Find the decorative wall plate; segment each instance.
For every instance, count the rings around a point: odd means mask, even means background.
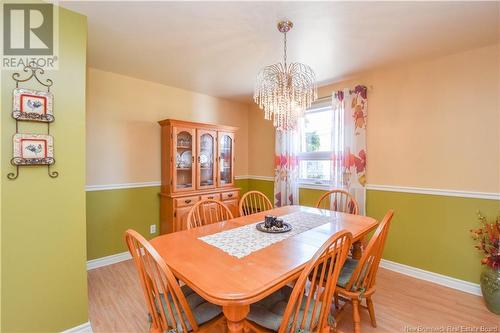
[[[12,117],[17,120],[21,120],[45,122],[50,122],[54,121],[53,110],[53,96],[51,92],[46,92],[21,88],[16,88],[13,92],[13,106]]]
[[[202,167],[207,167],[209,164],[209,158],[208,154],[207,154],[203,152],[201,153],[200,154],[200,163]]]
[[[180,153],[177,152],[176,155],[176,166],[179,167],[180,167],[181,163],[181,157]]]
[[[15,134],[13,137],[13,156],[11,163],[15,165],[49,165],[54,163],[53,142],[52,136],[40,134]]]
[[[180,166],[184,168],[188,168],[191,167],[192,163],[192,155],[191,151],[186,151],[181,154],[181,162]]]

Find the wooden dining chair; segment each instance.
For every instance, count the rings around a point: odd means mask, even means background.
[[[291,332],[328,332],[333,324],[330,309],[341,267],[346,259],[353,235],[345,230],[332,235],[320,248],[306,265],[293,287],[286,286],[250,307],[250,311],[247,317],[250,328],[257,332],[276,332],[280,333]]]
[[[341,212],[353,214],[359,214],[359,206],[355,198],[348,192],[344,190],[338,189],[334,189],[322,195],[316,204],[316,208],[326,209]]]
[[[233,215],[227,206],[221,202],[216,200],[210,199],[206,199],[198,202],[192,207],[188,214],[187,219],[187,229],[199,227],[205,225],[228,220],[233,219]]]
[[[353,308],[353,319],[354,333],[360,333],[360,300],[364,298],[366,301],[366,306],[362,306],[368,310],[372,326],[376,328],[376,321],[372,296],[375,291],[375,282],[378,269],[390,225],[393,215],[393,210],[389,210],[377,228],[374,234],[370,240],[360,260],[359,261],[351,258],[347,259],[341,271],[337,284],[338,287],[334,294],[335,302],[335,307],[339,309],[337,316],[337,320],[339,320],[344,308],[345,304],[351,303]],[[339,306],[339,298],[345,302],[341,309]]]
[[[181,287],[168,266],[163,259],[145,238],[135,231],[130,229],[125,232],[125,240],[138,272],[140,281],[144,294],[151,323],[150,333],[171,332],[201,332],[211,329],[216,325],[220,325],[223,319],[221,307],[207,302],[186,285]]]
[[[262,192],[256,191],[250,191],[245,193],[241,199],[239,203],[239,212],[240,216],[245,216],[253,214],[272,209],[273,206],[270,200]]]

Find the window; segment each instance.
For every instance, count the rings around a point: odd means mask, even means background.
[[[306,183],[325,184],[330,182],[332,165],[331,159],[332,153],[332,109],[331,100],[315,102],[306,112],[303,118],[299,120],[299,132],[300,142],[298,158],[299,160],[299,182]]]

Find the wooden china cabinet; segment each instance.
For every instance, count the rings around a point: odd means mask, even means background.
[[[230,209],[234,216],[238,216],[239,189],[234,186],[234,152],[236,127],[191,122],[169,119],[159,121],[161,128],[161,165],[162,181],[160,197],[160,230],[161,234],[178,231],[186,229],[186,221],[187,215],[193,205],[200,200],[209,198],[222,201]]]

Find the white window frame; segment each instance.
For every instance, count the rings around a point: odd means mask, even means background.
[[[315,160],[325,160],[332,161],[332,151],[319,151],[317,152],[299,152],[297,156],[300,169],[300,161]],[[332,180],[319,180],[299,178],[299,185],[301,188],[322,189],[328,189],[332,187]],[[327,110],[331,110],[333,113],[332,106],[332,102],[331,97],[318,100],[312,105],[310,109],[306,110],[306,114],[309,113],[321,112]],[[302,137],[302,133],[299,132],[299,137],[303,138]],[[303,131],[301,127],[299,127],[299,131]],[[301,173],[299,169],[299,176]]]

